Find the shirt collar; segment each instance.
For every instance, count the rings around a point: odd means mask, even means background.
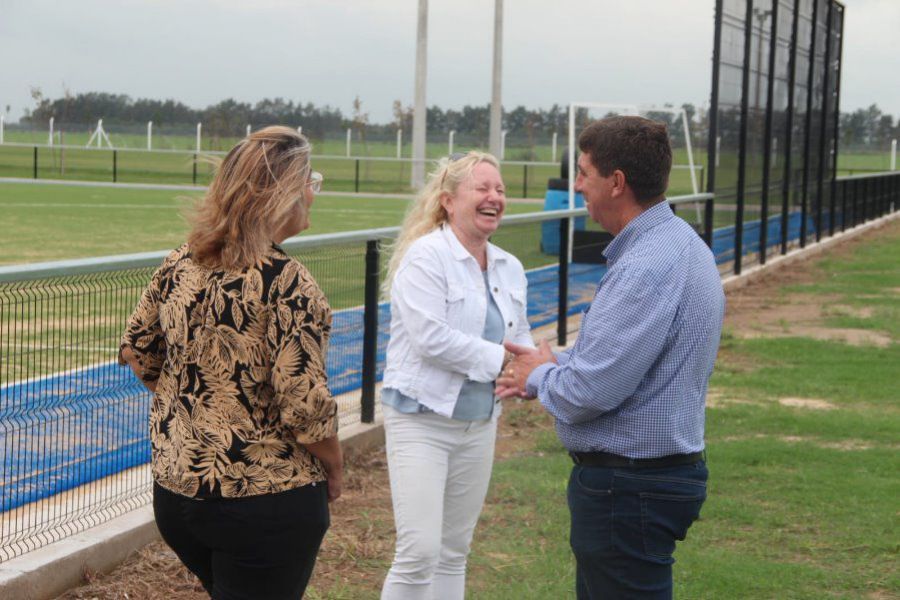
[[[441,224],[441,232],[445,240],[449,246],[454,260],[463,261],[467,259],[476,260],[461,243],[447,223]],[[490,269],[496,261],[505,261],[506,257],[502,255],[494,245],[489,242],[487,245],[487,253],[488,269]]]
[[[674,214],[668,202],[664,200],[650,207],[629,222],[623,230],[611,241],[603,252],[609,263],[613,263],[627,251],[643,233],[674,218]]]

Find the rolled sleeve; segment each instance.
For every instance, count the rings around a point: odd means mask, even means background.
[[[166,355],[166,343],[160,320],[160,298],[161,270],[157,270],[148,286],[144,291],[134,311],[127,321],[124,333],[120,341],[120,352],[126,348],[130,349],[141,369],[141,379],[146,382],[158,381]]]
[[[331,325],[331,312],[324,297],[316,286],[316,294],[309,296],[297,290],[292,294],[277,301],[269,322],[267,338],[272,347],[274,360],[271,382],[282,423],[293,431],[296,441],[302,444],[310,444],[338,435],[337,405],[328,387],[325,363],[325,352]],[[308,292],[311,287],[306,284],[305,288]]]

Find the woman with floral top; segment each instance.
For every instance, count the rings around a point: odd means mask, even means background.
[[[287,127],[267,127],[245,138],[227,154],[198,210],[187,243],[171,253],[155,273],[128,322],[119,356],[154,394],[150,418],[154,512],[161,535],[213,598],[300,598],[304,592],[329,521],[328,502],[341,494],[342,456],[337,436],[336,404],[327,387],[325,352],[331,325],[331,310],[320,288],[305,267],[277,245],[309,226],[309,209],[323,178],[310,169],[310,147],[305,137]]]

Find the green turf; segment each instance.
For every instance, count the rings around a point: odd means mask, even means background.
[[[183,241],[188,227],[183,215],[199,193],[115,188],[0,183],[0,227],[5,233],[0,239],[0,265],[159,250],[175,247]],[[399,225],[409,200],[401,198],[373,198],[319,195],[311,211],[311,227],[304,235],[394,226]],[[509,203],[507,209],[508,214],[539,211],[540,205]]]
[[[890,330],[892,345],[883,348],[797,338],[740,339],[726,332],[710,388],[717,397],[741,400],[707,409],[706,441],[710,473],[709,496],[701,515],[675,553],[675,597],[694,599],[843,599],[900,597],[900,567],[897,542],[900,457],[896,449],[900,424],[900,331],[896,329],[900,272],[900,226],[894,225],[892,237],[857,247],[853,255],[823,259],[816,282],[783,290],[821,295],[872,310],[872,325]],[[502,416],[518,435],[528,436],[530,446],[495,464],[489,495],[473,544],[467,587],[469,596],[480,599],[574,598],[574,561],[568,545],[569,517],[564,493],[571,464],[545,418],[514,405]],[[336,589],[315,589],[315,598],[378,598],[370,581],[345,578]],[[785,406],[777,401],[785,396],[820,399],[836,406],[831,411]],[[386,571],[390,557],[382,557],[382,573]]]
[[[0,177],[10,177],[134,183],[208,184],[212,173],[212,162],[189,152],[168,152],[120,151],[39,146],[31,147],[0,145]],[[411,163],[392,160],[371,160],[313,156],[313,166],[325,175],[329,190],[353,192],[410,193]],[[544,197],[548,179],[559,177],[559,166],[538,164],[522,165],[504,163],[501,169],[510,197]],[[693,193],[689,169],[675,168],[671,176],[669,195]],[[676,157],[676,164],[687,164],[680,157]],[[702,181],[698,174],[698,189],[702,189]],[[431,158],[438,158],[443,153],[437,151]],[[366,156],[380,156],[376,151]]]

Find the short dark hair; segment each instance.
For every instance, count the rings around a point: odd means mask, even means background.
[[[578,142],[580,150],[588,154],[592,163],[602,176],[608,177],[616,170],[621,170],[625,175],[626,181],[640,205],[647,206],[662,198],[667,188],[672,162],[672,153],[666,124],[635,116],[614,116],[598,120],[587,126],[580,135]]]

